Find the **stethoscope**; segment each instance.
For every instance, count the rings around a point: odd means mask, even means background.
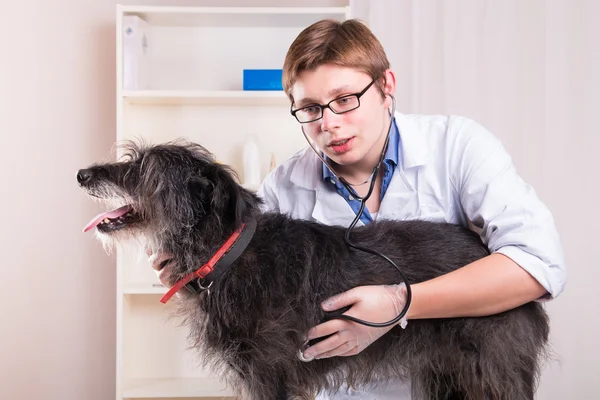
[[[373,327],[386,327],[398,323],[405,315],[409,309],[412,297],[411,288],[407,278],[396,264],[386,256],[374,250],[355,244],[350,241],[350,233],[362,216],[367,201],[371,196],[379,171],[387,150],[396,107],[396,101],[393,95],[387,94],[392,100],[391,110],[388,110],[390,120],[387,131],[386,139],[378,161],[373,170],[369,178],[363,184],[370,180],[370,185],[367,194],[363,197],[359,196],[351,185],[345,178],[338,176],[333,167],[332,168],[322,155],[314,141],[305,133],[304,126],[301,126],[302,133],[310,146],[324,164],[353,197],[361,203],[360,208],[353,221],[346,230],[344,239],[347,245],[355,249],[367,252],[381,257],[394,266],[399,272],[406,286],[407,293],[405,306],[398,316],[388,322],[380,323],[369,322],[353,317],[349,315],[343,314],[349,307],[330,314],[329,312],[328,319],[344,319],[356,322],[365,325]]]

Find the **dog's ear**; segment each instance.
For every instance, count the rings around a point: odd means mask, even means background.
[[[250,192],[241,186],[235,183],[235,196],[233,196],[235,204],[234,203],[235,215],[235,225],[237,226],[242,223],[247,215],[253,211],[256,200],[251,192]]]
[[[198,176],[191,179],[188,183],[188,188],[190,192],[192,200],[194,204],[192,205],[196,212],[201,216],[207,215],[210,211],[214,190],[214,186],[213,182],[205,177]]]
[[[234,173],[230,171],[227,167],[220,165],[217,169],[217,177],[215,181],[215,187],[212,196],[212,204],[218,214],[226,217],[227,221],[237,227],[243,222],[248,215],[253,213],[255,206],[259,200],[249,191],[245,189],[234,180]]]

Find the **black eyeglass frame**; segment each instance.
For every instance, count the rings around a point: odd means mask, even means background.
[[[334,99],[324,105],[318,104],[311,104],[294,110],[290,107],[290,113],[295,117],[298,122],[302,124],[309,123],[316,121],[322,118],[324,114],[324,109],[330,109],[333,113],[338,114],[343,114],[355,110],[361,106],[360,99],[369,89],[377,80],[379,78],[374,78],[362,91],[355,93],[342,96]],[[357,106],[351,109],[340,112],[336,112],[330,105],[334,102],[339,101],[346,98],[350,98],[353,97],[357,97]],[[300,121],[296,114],[299,111],[306,109],[312,107],[320,107],[320,117],[307,121]],[[293,104],[290,106],[293,107]]]

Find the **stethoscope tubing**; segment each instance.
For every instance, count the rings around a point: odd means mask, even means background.
[[[412,296],[410,285],[406,277],[397,265],[385,255],[370,249],[356,245],[350,241],[350,233],[355,226],[362,215],[367,201],[371,196],[377,177],[378,172],[386,153],[389,144],[390,134],[396,109],[396,101],[394,95],[388,94],[392,100],[392,109],[390,115],[390,120],[384,145],[382,149],[380,157],[377,163],[374,167],[370,177],[371,182],[367,194],[363,197],[359,196],[349,183],[342,177],[338,176],[334,169],[329,164],[314,145],[312,140],[306,134],[302,125],[301,129],[303,134],[310,146],[322,162],[348,191],[353,197],[361,203],[360,209],[353,221],[346,230],[344,239],[347,245],[356,249],[380,256],[393,265],[400,273],[406,286],[407,293],[405,306],[398,316],[391,321],[380,323],[368,322],[342,313],[336,314],[330,314],[329,318],[345,319],[365,325],[375,327],[386,327],[398,323],[405,315],[408,311],[411,302]]]

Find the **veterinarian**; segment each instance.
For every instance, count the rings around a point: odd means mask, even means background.
[[[291,110],[305,136],[318,152],[308,147],[279,166],[266,177],[258,193],[265,200],[267,209],[287,213],[296,218],[314,220],[325,224],[349,226],[361,204],[341,183],[341,178],[348,182],[358,196],[365,197],[372,179],[376,182],[359,224],[367,224],[377,219],[425,219],[462,224],[480,233],[492,255],[436,279],[412,285],[412,300],[406,317],[409,325],[414,319],[489,315],[510,309],[530,301],[546,301],[556,298],[565,288],[566,272],[562,247],[551,213],[536,195],[535,190],[520,177],[501,142],[477,122],[461,116],[393,114],[396,79],[383,48],[371,31],[358,21],[343,22],[321,21],[305,29],[291,45],[284,63],[283,86],[291,101]],[[406,304],[406,287],[400,283],[395,286],[377,286],[357,287],[324,302],[322,308],[329,311],[352,305],[347,314],[373,323],[392,320]],[[308,334],[309,339],[333,335],[304,351],[302,358],[308,362],[317,358],[354,356],[391,329],[370,327],[344,320],[332,320],[314,327]],[[386,382],[375,388],[349,389],[334,399],[410,399],[410,382]],[[377,177],[370,176],[384,151],[384,157]]]

